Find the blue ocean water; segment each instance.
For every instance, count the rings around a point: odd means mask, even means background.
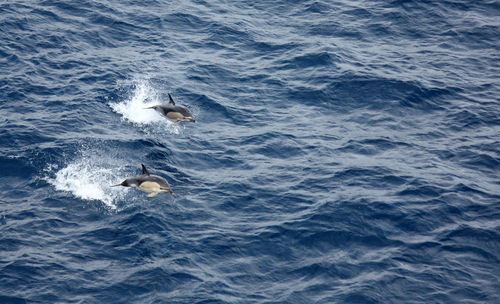
[[[0,1],[0,277],[0,303],[492,303],[500,303],[500,57],[500,6],[497,1],[427,0],[238,1],[96,0]],[[109,186],[140,173],[141,163],[168,180],[176,194],[149,198],[139,190]],[[198,123],[175,125],[144,107],[168,101],[167,94],[193,111]]]

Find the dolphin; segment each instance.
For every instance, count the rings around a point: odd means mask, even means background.
[[[162,192],[173,193],[169,184],[163,177],[158,176],[154,175],[150,175],[145,166],[141,163],[142,169],[142,175],[126,179],[122,183],[115,185],[110,186],[113,187],[118,186],[133,187],[138,188],[144,191],[149,193],[146,197],[154,197]]]
[[[168,95],[169,99],[169,103],[167,105],[161,104],[163,105],[157,105],[145,108],[146,109],[153,109],[163,116],[175,123],[184,122],[194,122],[196,121],[191,112],[186,108],[180,105],[176,105],[173,99],[169,93]]]

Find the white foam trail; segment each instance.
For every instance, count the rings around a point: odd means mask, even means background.
[[[52,184],[56,190],[70,192],[76,197],[86,200],[97,200],[101,201],[108,207],[112,209],[117,209],[117,201],[122,199],[125,196],[126,190],[120,187],[114,188],[109,186],[119,182],[116,177],[119,170],[107,167],[104,163],[99,164],[99,162],[95,163],[91,159],[83,157],[70,164],[66,167],[58,171],[53,179],[48,179],[48,182]]]
[[[159,98],[157,93],[146,80],[141,80],[136,83],[130,98],[118,103],[109,103],[110,107],[116,112],[122,115],[123,119],[139,125],[153,124],[155,128],[159,127],[168,130],[169,132],[178,134],[180,130],[179,126],[174,124],[163,117],[154,110],[145,108],[164,103]]]

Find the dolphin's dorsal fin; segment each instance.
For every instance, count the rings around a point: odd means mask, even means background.
[[[150,175],[146,168],[143,164],[141,164],[142,168],[142,174],[145,175]]]
[[[169,104],[175,105],[175,103],[173,99],[169,93],[168,94],[169,100]]]

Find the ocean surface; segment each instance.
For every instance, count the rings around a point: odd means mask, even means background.
[[[195,304],[302,303],[500,303],[500,5],[498,1],[432,0],[207,1],[129,0],[14,0],[0,3],[0,303],[178,303]],[[169,181],[175,193],[148,198],[139,189],[109,186],[141,173],[141,164]],[[146,107],[168,102],[168,93],[194,113],[197,123],[173,124]]]

